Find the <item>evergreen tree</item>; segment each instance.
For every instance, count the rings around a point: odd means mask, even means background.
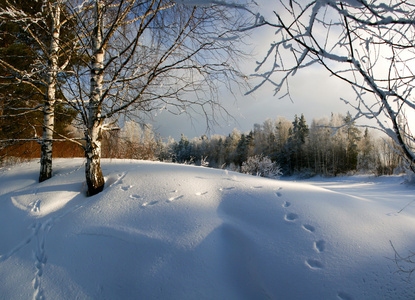
[[[305,143],[309,130],[303,113],[299,119],[296,114],[292,123],[293,127],[292,128],[287,147],[290,154],[290,172],[299,172],[302,168],[306,166],[306,162],[307,160],[305,156],[307,154],[303,151],[303,147]]]
[[[190,162],[191,160],[191,148],[190,143],[187,137],[182,134],[181,133],[181,138],[175,150],[175,154],[176,158],[177,161],[182,163],[185,162]]]
[[[360,149],[358,157],[358,170],[364,171],[367,172],[370,170],[374,170],[375,166],[374,144],[373,143],[372,138],[369,132],[368,128],[366,128],[363,136],[359,144],[359,149]]]
[[[238,166],[241,166],[243,162],[247,160],[248,156],[248,148],[247,150],[248,144],[248,140],[245,135],[246,134],[242,134],[238,144],[237,147],[236,152],[237,154],[235,162]]]
[[[215,150],[214,153],[216,153],[216,163],[218,167],[221,167],[225,162],[225,145],[223,141],[223,138],[220,138],[217,144],[216,152]]]
[[[358,159],[358,152],[359,154],[358,144],[361,139],[361,131],[356,127],[354,122],[349,114],[344,118],[344,123],[345,125],[344,130],[346,137],[347,141],[346,150],[346,157],[345,162],[344,171],[354,171],[357,169]]]

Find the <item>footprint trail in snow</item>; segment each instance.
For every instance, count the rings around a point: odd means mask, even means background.
[[[284,219],[284,220],[288,222],[292,222],[296,221],[299,217],[298,214],[290,212],[289,212],[285,214]],[[282,205],[283,208],[287,208],[291,206],[291,202],[287,201],[284,201],[284,202]],[[283,196],[284,195],[280,192],[276,192],[275,195],[279,198]],[[282,190],[281,186],[278,190]]]
[[[306,266],[313,270],[319,270],[324,268],[323,264],[319,259],[310,258],[305,260]],[[323,240],[318,240],[313,243],[313,249],[319,254],[324,252],[326,248],[326,242]],[[299,215],[293,212],[287,212],[284,216],[284,220],[290,223],[292,223],[301,217]],[[315,227],[309,224],[303,224],[301,228],[306,231],[310,233],[315,233]],[[291,208],[292,204],[290,201],[284,201],[281,206],[285,209]],[[282,188],[280,187],[274,194],[279,198],[283,197],[283,193],[281,192]]]

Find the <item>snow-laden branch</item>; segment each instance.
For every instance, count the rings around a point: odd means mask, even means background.
[[[415,155],[414,150],[415,138],[409,130],[408,119],[403,117],[404,111],[415,111],[415,103],[411,95],[415,86],[413,74],[409,65],[415,57],[415,45],[413,41],[415,34],[415,5],[407,1],[395,0],[385,3],[369,2],[365,0],[348,0],[340,2],[332,0],[299,1],[281,1],[283,10],[275,11],[276,23],[269,26],[276,28],[276,40],[271,45],[263,60],[257,63],[256,73],[254,77],[262,78],[259,84],[253,88],[251,93],[267,83],[274,85],[276,92],[280,92],[283,86],[287,85],[287,95],[289,95],[288,80],[300,70],[319,62],[332,75],[350,84],[357,94],[358,105],[352,105],[357,111],[357,117],[377,118],[379,124],[384,124],[379,120],[384,114],[390,122],[390,128],[381,125],[380,128],[397,142],[411,169],[415,172]],[[377,110],[373,112],[374,105],[368,102],[375,100]],[[264,20],[265,25],[271,24],[270,20]]]

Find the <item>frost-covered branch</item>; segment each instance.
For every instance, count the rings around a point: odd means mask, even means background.
[[[390,136],[399,146],[402,155],[406,160],[410,169],[415,173],[415,137],[409,130],[414,121],[403,116],[415,114],[415,100],[412,94],[414,87],[414,75],[411,66],[415,58],[415,4],[401,0],[378,3],[374,1],[358,0],[348,0],[340,2],[332,0],[299,2],[298,1],[281,1],[283,9],[275,10],[275,23],[271,26],[276,29],[276,40],[271,46],[263,61],[259,63],[254,76],[263,78],[253,91],[267,84],[273,85],[278,93],[285,85],[289,96],[288,82],[289,77],[315,63],[322,65],[330,74],[351,85],[356,93],[356,104],[351,106],[358,111],[356,116],[377,120],[380,125],[386,117],[389,121],[389,128],[383,125],[379,128]],[[265,20],[266,24],[271,24],[270,20]]]

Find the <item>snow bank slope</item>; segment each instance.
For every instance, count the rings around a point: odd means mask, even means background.
[[[412,299],[415,295],[415,287],[405,281],[406,277],[396,272],[390,240],[402,255],[415,248],[415,211],[410,204],[402,213],[396,213],[410,201],[415,191],[395,183],[391,185],[379,201],[372,197],[353,195],[308,184],[271,180],[206,168],[138,161],[105,160],[102,167],[107,181],[105,191],[87,199],[84,194],[82,159],[55,161],[55,176],[46,182],[36,183],[38,164],[34,162],[17,166],[0,174],[0,299],[26,299],[34,297],[50,299],[344,299]],[[398,200],[394,195],[400,190]]]

